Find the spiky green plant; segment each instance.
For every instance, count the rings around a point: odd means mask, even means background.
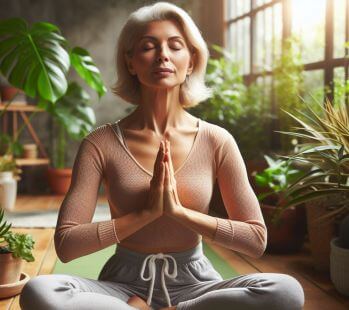
[[[307,142],[299,144],[299,151],[295,154],[288,156],[281,156],[293,161],[299,161],[307,164],[312,168],[304,176],[298,179],[290,186],[285,190],[285,197],[293,196],[287,203],[282,206],[281,211],[289,207],[312,201],[330,196],[334,198],[339,197],[342,199],[334,199],[335,202],[328,207],[328,212],[317,220],[334,220],[336,217],[341,218],[349,213],[349,124],[348,109],[345,103],[338,103],[335,108],[327,98],[323,106],[312,97],[320,107],[323,113],[323,117],[318,115],[302,97],[308,113],[297,110],[297,112],[304,116],[305,121],[287,111],[282,110],[299,123],[301,127],[293,127],[294,131],[290,132],[280,131],[278,132],[296,137]]]

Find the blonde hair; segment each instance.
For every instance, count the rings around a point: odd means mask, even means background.
[[[212,96],[212,90],[205,85],[205,76],[207,63],[209,55],[209,51],[205,42],[199,30],[190,16],[182,9],[173,4],[166,2],[158,2],[152,5],[142,7],[132,13],[129,17],[122,29],[116,47],[116,57],[117,81],[112,88],[113,93],[119,96],[128,102],[135,105],[139,104],[140,98],[140,85],[137,77],[131,75],[126,64],[125,53],[132,54],[134,46],[141,32],[146,24],[153,21],[172,20],[176,21],[183,31],[188,43],[194,62],[194,67],[190,76],[181,84],[179,94],[180,98],[180,102],[183,107],[194,107],[200,102]]]

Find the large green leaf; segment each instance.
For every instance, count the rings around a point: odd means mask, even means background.
[[[89,101],[90,97],[86,91],[80,86],[76,82],[71,82],[65,95],[57,101],[53,110],[53,114],[57,121],[62,125],[63,125],[70,137],[74,139],[81,139],[92,129],[96,122],[95,114],[92,108],[86,105]]]
[[[28,95],[32,97],[38,96],[51,102],[55,102],[67,91],[67,81],[66,76],[70,66],[70,58],[65,46],[67,41],[61,36],[59,29],[55,25],[44,22],[40,22],[34,23],[30,29],[24,19],[18,18],[12,18],[6,20],[0,21],[0,71],[8,80],[12,85],[23,90]]]
[[[80,76],[80,77],[84,79],[87,84],[97,92],[99,97],[103,96],[107,90],[102,80],[99,70],[95,64],[92,58],[86,50],[80,47],[76,47],[70,51],[70,57],[72,65]]]

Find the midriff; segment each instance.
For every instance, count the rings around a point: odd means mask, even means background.
[[[121,243],[117,244],[132,251],[140,252],[141,253],[146,254],[163,253],[180,252],[188,250],[195,247],[200,243],[202,239],[202,235],[198,235],[198,237],[195,243],[189,245],[187,244],[179,248],[177,246],[176,248],[172,247],[152,248],[146,248],[139,245],[129,244],[126,242],[119,242]]]

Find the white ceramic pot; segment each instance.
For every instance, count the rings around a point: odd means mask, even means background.
[[[3,209],[11,211],[14,209],[16,200],[17,192],[17,181],[18,180],[14,179],[13,173],[14,172],[11,171],[7,172],[0,172],[0,205]]]
[[[339,238],[333,238],[331,241],[330,267],[331,279],[336,289],[341,293],[349,297],[349,249],[343,248],[338,245]]]

